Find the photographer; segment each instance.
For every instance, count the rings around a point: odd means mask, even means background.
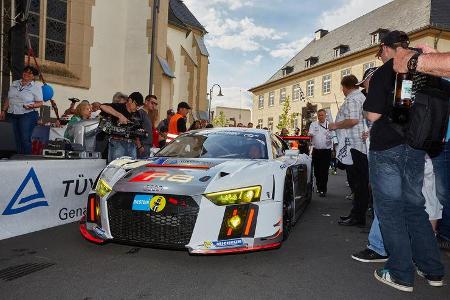
[[[429,284],[435,286],[442,286],[444,271],[436,241],[424,207],[425,201],[421,191],[424,177],[425,151],[415,149],[409,146],[401,135],[395,130],[390,117],[393,107],[393,94],[396,77],[393,67],[393,60],[390,59],[376,71],[371,79],[369,92],[364,107],[369,121],[374,122],[371,130],[370,141],[370,158],[369,163],[371,184],[373,193],[375,210],[379,219],[384,242],[389,258],[384,269],[377,269],[374,274],[377,280],[383,283],[402,291],[412,292],[416,267],[422,276],[426,278]],[[382,59],[395,57],[397,51],[409,46],[409,39],[405,32],[392,31],[382,38],[378,56]]]
[[[124,125],[128,123],[132,120],[139,120],[139,114],[136,113],[138,107],[143,105],[143,96],[138,92],[134,92],[128,96],[127,103],[118,103],[104,104],[100,106],[102,117],[109,117],[117,125]],[[140,140],[122,137],[113,134],[109,137],[108,156],[108,163],[123,156],[128,156],[134,159],[137,157],[137,148],[142,147]]]

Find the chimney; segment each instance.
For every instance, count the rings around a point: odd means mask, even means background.
[[[328,31],[323,29],[320,29],[316,31],[315,34],[315,40],[318,40],[322,38],[327,34],[328,34]]]

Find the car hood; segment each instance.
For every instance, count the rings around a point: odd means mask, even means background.
[[[220,187],[224,189],[228,187],[240,187],[240,181],[234,177],[243,170],[248,170],[266,164],[268,160],[235,160],[213,159],[160,158],[154,158],[149,160],[145,164],[141,164],[134,168],[128,170],[126,174],[112,187],[115,192],[134,192],[166,194],[177,195],[188,195],[192,196],[202,194],[206,192],[215,191]]]

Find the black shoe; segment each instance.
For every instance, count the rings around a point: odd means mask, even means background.
[[[326,197],[326,193],[324,192],[320,192],[319,196],[322,197]]]
[[[352,218],[352,215],[350,214],[346,216],[340,216],[340,219],[344,221],[344,220],[348,220],[348,219]]]
[[[374,251],[370,249],[367,248],[350,256],[354,259],[361,262],[385,262],[388,260],[388,256],[383,256]]]
[[[338,221],[338,224],[344,226],[365,226],[365,221],[354,219],[356,218],[348,218],[350,219],[342,220]]]
[[[433,275],[428,275],[418,269],[417,270],[417,274],[423,278],[427,280],[429,285],[435,287],[442,287],[444,284],[443,280],[443,276]]]

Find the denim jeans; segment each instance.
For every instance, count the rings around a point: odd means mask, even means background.
[[[32,144],[31,139],[34,128],[36,127],[39,116],[37,111],[34,111],[23,114],[7,114],[7,121],[12,123],[14,132],[16,145],[17,149],[17,153],[22,154],[32,154]]]
[[[424,174],[425,152],[420,150],[416,150],[406,145],[400,145],[387,150],[370,152],[370,176],[373,192],[375,210],[379,219],[382,234],[386,250],[389,254],[389,258],[385,266],[390,272],[394,278],[406,284],[413,285],[415,269],[413,261],[424,274],[440,276],[444,275],[444,268],[440,260],[440,254],[434,234],[425,209],[425,201],[422,191]]]
[[[130,141],[124,140],[119,140],[111,138],[109,141],[108,150],[108,163],[118,158],[125,156],[131,157],[132,159],[136,159],[137,154],[136,147],[135,143],[133,141],[129,140]]]
[[[447,141],[443,152],[439,156],[432,159],[435,175],[436,193],[438,198],[443,206],[442,218],[439,223],[438,228],[438,234],[445,239],[450,240],[450,142]]]
[[[373,221],[370,230],[368,238],[369,242],[367,248],[370,249],[383,256],[387,256],[387,254],[384,245],[383,238],[381,233],[379,221],[377,216],[375,212]]]

